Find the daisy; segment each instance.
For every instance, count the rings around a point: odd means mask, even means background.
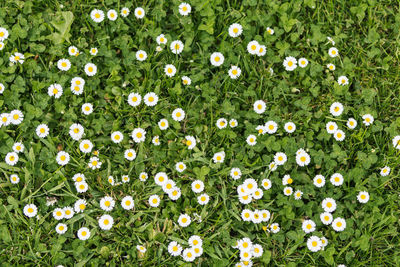
[[[138,106],[141,102],[142,98],[140,94],[136,93],[130,93],[128,97],[128,104],[132,106],[133,107],[134,107]]]
[[[75,203],[74,205],[74,209],[76,213],[82,212],[86,209],[87,205],[87,204],[86,200],[82,199],[78,199]]]
[[[183,51],[184,47],[184,45],[180,40],[176,40],[172,42],[171,41],[170,48],[173,54],[179,54]]]
[[[188,76],[184,76],[183,75],[182,80],[183,85],[190,85],[191,84],[191,80]]]
[[[194,248],[188,248],[184,249],[182,253],[182,258],[183,256],[184,261],[189,262],[191,262],[195,260],[195,253],[193,249]]]
[[[285,131],[289,133],[293,133],[296,129],[296,125],[292,122],[288,122],[286,123],[285,123],[284,127]]]
[[[138,143],[146,141],[145,140],[146,131],[144,129],[140,128],[135,128],[132,132],[132,134],[131,134],[134,141],[134,142]]]
[[[335,122],[331,122],[331,121],[327,123],[326,126],[326,131],[330,134],[334,134],[338,129],[338,127],[336,123]]]
[[[322,243],[320,238],[316,236],[312,236],[308,238],[307,242],[307,246],[310,251],[315,252],[316,252],[322,249]]]
[[[204,189],[204,183],[200,180],[196,180],[192,182],[191,187],[193,192],[196,193],[201,193]]]
[[[273,134],[277,131],[278,127],[277,123],[274,121],[267,121],[265,124],[265,129],[268,134]]]
[[[234,23],[229,26],[228,32],[231,37],[235,38],[241,35],[243,31],[243,29],[241,25],[237,23]]]
[[[386,166],[385,167],[381,169],[380,174],[381,176],[385,176],[389,175],[391,170],[390,167]]]
[[[238,168],[232,168],[230,172],[230,176],[235,180],[240,179],[240,178],[242,174],[240,169]]]
[[[180,108],[175,108],[177,109],[173,110],[172,114],[172,118],[176,121],[181,121],[185,118],[185,114],[184,110]]]
[[[261,114],[264,113],[264,112],[266,108],[266,103],[262,100],[258,100],[254,102],[253,106],[254,110],[257,114]]]
[[[240,251],[251,251],[252,249],[253,244],[252,243],[250,239],[246,237],[238,241],[238,247]]]
[[[117,132],[113,132],[111,135],[111,140],[115,143],[120,143],[123,139],[124,138],[122,133],[119,131],[115,131]]]
[[[293,57],[289,56],[291,57],[286,57],[283,63],[283,65],[287,71],[294,71],[292,70],[296,69],[297,65],[297,60]]]
[[[202,205],[206,205],[209,201],[210,198],[209,198],[208,194],[204,194],[206,193],[199,195],[197,199],[199,204]]]
[[[78,193],[83,193],[87,191],[88,189],[88,184],[86,182],[82,181],[83,182],[79,182],[75,183],[76,189]]]
[[[175,241],[173,241],[169,243],[168,248],[168,252],[173,256],[177,256],[181,255],[182,249],[181,245],[180,245]]]
[[[343,231],[346,227],[346,221],[342,218],[339,217],[334,220],[333,219],[332,225],[333,229],[337,232],[339,232]]]
[[[8,38],[9,34],[8,30],[2,27],[0,27],[0,41],[2,42]]]
[[[176,69],[174,65],[170,64],[167,64],[164,69],[165,74],[169,77],[173,77],[176,73]]]
[[[107,214],[103,215],[98,219],[98,221],[99,227],[103,230],[110,230],[112,227],[114,222],[113,217]]]
[[[98,49],[94,47],[91,48],[89,53],[93,56],[96,56],[98,52]]]
[[[226,128],[228,123],[226,119],[225,118],[221,118],[217,120],[216,125],[219,129],[221,129]]]
[[[253,216],[252,211],[247,209],[243,209],[245,210],[242,210],[241,215],[242,220],[245,221],[251,221],[251,219]]]
[[[247,45],[247,50],[250,54],[255,55],[259,50],[260,46],[258,42],[254,40],[252,41],[250,41]]]
[[[274,223],[270,225],[270,229],[272,233],[278,233],[280,230],[280,228],[278,223]]]
[[[128,175],[122,175],[122,179],[121,179],[123,183],[126,183],[130,181],[130,179]]]
[[[140,50],[136,52],[136,59],[139,61],[143,61],[147,59],[147,53],[145,51],[141,50]]]
[[[71,81],[71,86],[70,88],[72,93],[76,95],[81,95],[83,92],[84,87],[85,83],[85,80],[80,77],[74,77]]]
[[[215,163],[223,163],[224,161],[225,156],[225,152],[222,151],[222,152],[215,153],[213,157],[214,164]]]
[[[272,28],[268,27],[267,26],[266,31],[271,35],[275,34],[274,33],[274,30]]]
[[[103,11],[98,9],[95,9],[91,11],[90,16],[93,21],[97,23],[99,23],[103,21],[105,16]]]
[[[164,172],[160,172],[155,175],[154,180],[157,185],[162,186],[168,181],[168,177],[166,173]]]
[[[67,59],[59,59],[57,63],[57,67],[62,71],[68,71],[70,69],[71,65],[70,61]]]
[[[256,140],[256,136],[254,135],[249,135],[246,140],[247,144],[251,146],[253,146],[257,143]]]
[[[4,42],[0,41],[0,51],[4,49],[5,45]],[[1,94],[1,90],[0,88],[0,92]],[[1,33],[0,32],[0,34],[1,34]]]
[[[114,21],[117,19],[118,15],[118,13],[114,10],[110,10],[107,12],[107,16],[109,20]]]
[[[213,52],[215,53],[212,53],[210,57],[210,61],[213,66],[220,66],[222,65],[224,61],[224,57],[222,53],[218,52]]]
[[[243,250],[241,251],[240,252],[240,260],[243,261],[247,261],[251,260],[252,254],[252,252],[251,251]]]
[[[302,152],[296,155],[296,162],[299,166],[304,167],[302,166],[307,166],[310,162],[310,158],[309,154],[305,152]]]
[[[149,175],[145,172],[141,172],[139,175],[140,182],[141,180],[143,182],[147,180],[148,176]]]
[[[324,225],[328,225],[332,223],[333,219],[333,217],[331,213],[327,212],[324,212],[320,214],[320,217],[321,221]]]
[[[314,221],[310,220],[305,220],[304,222],[303,220],[302,227],[303,231],[307,234],[307,233],[311,233],[311,232],[315,231],[316,223],[315,225]]]
[[[4,126],[8,126],[11,123],[10,114],[6,113],[2,113],[0,116],[0,127]]]
[[[10,182],[13,184],[18,184],[20,180],[21,179],[17,176],[19,175],[14,174],[10,176]]]
[[[24,63],[24,59],[25,59],[24,55],[18,52],[15,53],[9,57],[10,62],[13,63],[18,63],[22,64]]]
[[[185,143],[189,150],[193,149],[196,145],[196,139],[192,136],[185,136]]]
[[[228,72],[229,75],[231,79],[237,79],[241,74],[241,69],[237,66],[232,65]]]
[[[334,102],[330,107],[330,113],[334,116],[336,117],[341,115],[342,114],[344,109],[342,104],[338,102]]]
[[[252,256],[256,258],[257,258],[261,257],[263,253],[263,249],[261,245],[257,244],[254,244],[252,247]]]
[[[86,75],[90,76],[94,76],[97,72],[97,66],[95,64],[91,63],[87,63],[84,68]]]
[[[177,187],[176,187],[171,190],[170,191],[168,194],[168,195],[170,199],[175,201],[176,200],[180,198],[181,194],[181,190]]]
[[[108,182],[113,186],[115,185],[115,181],[113,176],[109,176],[108,178]]]
[[[330,181],[334,186],[339,186],[343,184],[344,180],[343,176],[339,173],[335,173],[331,176]]]
[[[394,147],[396,149],[400,149],[400,135],[396,136],[392,139],[393,148]]]
[[[261,56],[260,57],[265,55],[267,50],[266,51],[266,46],[264,45],[259,45],[259,48],[257,52],[256,53],[257,56]]]
[[[80,240],[86,240],[90,238],[90,234],[91,234],[88,228],[84,227],[83,227],[78,230],[77,235]]]
[[[325,212],[329,212],[331,213],[335,211],[336,209],[336,201],[334,199],[330,198],[325,198],[322,202],[321,204],[323,209],[324,209]]]
[[[352,129],[356,128],[357,124],[357,121],[353,118],[349,118],[346,124],[348,128]]]
[[[251,194],[249,195],[239,196],[239,202],[245,205],[246,204],[247,204],[251,203],[252,199],[252,195]]]
[[[129,8],[125,7],[121,9],[121,16],[123,17],[127,17],[128,16],[130,12]]]
[[[68,52],[70,56],[76,56],[80,53],[79,52],[78,48],[74,46],[70,46],[68,49]]]
[[[281,152],[277,152],[274,157],[274,162],[278,165],[282,165],[287,161],[287,157],[285,153]]]
[[[12,110],[9,115],[10,122],[14,125],[18,125],[22,122],[24,117],[23,113],[19,110]]]
[[[183,16],[187,16],[191,11],[191,6],[187,3],[184,2],[180,4],[179,7],[179,13]]]
[[[75,174],[72,178],[73,181],[77,183],[85,181],[85,175],[80,173],[76,173],[78,174]]]
[[[304,68],[308,65],[309,62],[308,61],[306,58],[300,58],[298,61],[299,67]]]
[[[91,157],[88,164],[89,168],[93,169],[91,170],[99,169],[101,167],[102,163],[103,162],[100,162],[98,157]]]
[[[167,38],[163,35],[165,34],[159,34],[161,35],[157,36],[156,41],[159,45],[164,44],[168,43],[167,42]]]
[[[161,131],[162,130],[166,130],[169,126],[168,120],[166,119],[161,119],[158,123],[158,125]]]
[[[71,125],[69,129],[69,135],[70,135],[72,139],[77,141],[81,139],[84,134],[84,129],[82,125],[78,123],[75,123]]]
[[[158,102],[158,97],[154,92],[151,92],[147,93],[144,97],[144,101],[147,106],[155,106]]]
[[[63,223],[59,223],[55,226],[57,227],[55,228],[57,233],[60,234],[64,234],[68,229],[67,225]]]
[[[361,191],[357,196],[357,200],[361,203],[363,203],[363,204],[368,202],[369,200],[369,193],[365,191]]]
[[[168,194],[168,193],[172,193],[171,192],[175,187],[176,189],[176,185],[175,182],[169,179],[163,184],[162,188],[164,192]]]
[[[0,94],[2,94],[4,92],[5,88],[5,87],[3,83],[0,83]]]
[[[60,84],[53,84],[48,87],[48,94],[50,97],[54,96],[54,98],[59,99],[63,92],[63,90]]]
[[[159,146],[160,144],[159,136],[157,135],[158,136],[154,136],[152,140],[152,142],[155,146]]]
[[[269,211],[267,210],[262,210],[260,211],[261,213],[262,221],[265,222],[267,222],[270,218],[271,215]]]
[[[81,141],[79,147],[81,151],[81,152],[86,153],[90,153],[92,151],[93,147],[93,145],[91,141],[86,139],[85,139]]]
[[[105,211],[112,211],[115,205],[115,202],[112,197],[106,196],[100,199],[100,205],[101,209],[103,209]]]
[[[145,253],[147,251],[145,247],[141,245],[137,245],[136,247],[138,251],[139,250],[140,253]]]
[[[181,227],[186,227],[190,225],[191,221],[191,219],[189,215],[185,214],[181,214],[178,219],[178,222]]]
[[[341,130],[336,130],[333,135],[334,135],[335,140],[338,141],[343,141],[345,138],[345,133]]]
[[[197,235],[192,235],[188,240],[188,244],[192,247],[201,247],[203,243],[201,238]]]
[[[68,153],[64,151],[60,151],[60,153],[59,151],[56,157],[56,160],[59,165],[64,166],[69,163],[70,157]]]
[[[334,71],[336,67],[335,66],[334,64],[330,63],[326,65],[328,66],[327,67],[330,71]]]
[[[324,250],[324,249],[328,244],[328,240],[324,237],[322,237],[321,240],[322,246],[322,250]]]
[[[37,214],[37,206],[34,204],[28,204],[24,207],[23,211],[25,215],[26,216],[32,218],[30,217],[35,217]]]
[[[284,195],[288,196],[292,195],[293,191],[292,187],[285,187],[283,191],[284,193]]]
[[[338,79],[338,84],[343,86],[348,84],[349,82],[347,77],[345,76],[340,76]]]
[[[53,210],[52,214],[54,218],[54,219],[58,220],[62,220],[63,219],[65,214],[64,215],[64,210],[60,208],[57,208]]]
[[[135,150],[131,149],[127,149],[126,151],[125,149],[124,155],[125,159],[130,160],[128,161],[132,161],[136,158],[136,154]]]
[[[145,14],[145,12],[143,8],[139,7],[137,7],[134,11],[134,13],[136,17],[136,18],[140,19],[144,18]]]
[[[267,190],[271,188],[272,184],[271,180],[264,178],[266,179],[263,179],[261,183],[264,189]]]
[[[334,47],[331,47],[328,51],[330,57],[334,58],[335,57],[339,55],[338,49]]]
[[[252,198],[258,200],[262,198],[263,197],[263,193],[262,189],[258,188],[253,192],[252,196],[251,194]]]
[[[323,187],[325,184],[325,177],[319,174],[315,176],[313,180],[314,185],[319,188]]]
[[[363,122],[366,126],[370,126],[374,121],[374,117],[370,114],[366,114],[362,116],[363,120]]]
[[[299,190],[298,190],[294,192],[294,196],[295,200],[300,200],[302,196],[303,192]]]

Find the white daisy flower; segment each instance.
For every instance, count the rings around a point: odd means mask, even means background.
[[[271,35],[275,34],[274,33],[274,30],[272,28],[268,27],[267,26],[266,31]]]
[[[393,148],[394,147],[396,149],[400,149],[400,135],[396,136],[392,139]]]
[[[0,51],[4,49],[5,45],[4,42],[0,41]],[[1,94],[1,90],[0,88],[0,92]]]
[[[134,11],[134,13],[136,17],[136,18],[140,19],[144,18],[145,14],[145,10],[143,8],[139,7],[137,7]]]
[[[260,44],[257,41],[253,40],[254,41],[250,41],[247,45],[247,50],[250,54],[255,55],[256,55],[260,48]]]
[[[262,100],[258,100],[254,102],[253,106],[254,110],[257,114],[261,114],[264,113],[264,112],[266,108],[266,103]]]
[[[167,39],[164,34],[160,34],[156,39],[156,41],[159,45],[164,44],[166,44],[167,43]]]
[[[179,7],[179,13],[183,16],[187,16],[191,11],[191,6],[187,3],[184,2],[180,4]]]
[[[132,106],[133,107],[134,107],[138,106],[141,102],[142,98],[140,94],[136,93],[130,93],[128,97],[128,104]]]
[[[5,87],[3,83],[0,83],[0,94],[2,94],[4,92],[5,88]]]
[[[370,126],[374,121],[374,117],[370,114],[366,114],[362,116],[363,120],[363,122],[366,126]]]
[[[201,193],[204,189],[204,183],[200,180],[196,180],[192,182],[191,187],[193,192],[196,193]]]
[[[357,124],[357,121],[353,118],[349,118],[346,124],[349,129],[352,129],[356,128]]]
[[[100,205],[101,209],[103,209],[105,211],[112,211],[115,205],[115,202],[112,197],[106,196],[100,199]]]
[[[257,56],[261,57],[265,55],[267,51],[267,50],[265,45],[259,45],[259,48],[257,52],[256,53]]]
[[[324,225],[328,225],[332,223],[333,219],[333,217],[331,213],[327,212],[324,212],[320,214],[320,217],[321,221]]]
[[[331,47],[328,51],[329,56],[333,58],[338,56],[339,54],[338,49],[334,47]]]
[[[189,150],[192,150],[196,145],[196,141],[195,137],[191,136],[185,136],[185,143]]]
[[[327,212],[331,213],[335,211],[336,209],[336,201],[334,199],[330,198],[325,198],[322,202],[321,204],[323,209],[324,209],[325,212]]]
[[[74,211],[77,213],[83,212],[86,208],[87,206],[87,204],[86,200],[83,199],[79,199],[75,202],[74,207]]]
[[[307,246],[310,251],[315,252],[316,252],[322,249],[322,243],[320,238],[316,236],[312,236],[308,238],[307,242]]]
[[[282,165],[287,161],[287,157],[285,153],[281,152],[277,152],[274,157],[274,160],[277,165]]]
[[[182,249],[181,245],[180,245],[175,241],[173,241],[169,243],[168,248],[168,252],[173,256],[177,256],[181,255]]]
[[[222,152],[215,153],[213,157],[214,164],[215,163],[223,163],[225,158],[225,152],[221,151]]]
[[[241,170],[238,168],[232,168],[230,172],[230,176],[235,180],[240,179],[240,178],[242,174]]]
[[[330,181],[334,186],[339,186],[343,184],[344,180],[343,176],[339,173],[335,173],[331,176]]]
[[[176,41],[172,41],[170,45],[170,48],[173,54],[179,54],[183,51],[184,47],[184,44],[179,40],[174,40]]]
[[[224,61],[224,57],[222,53],[218,52],[213,52],[215,53],[212,53],[210,57],[210,61],[213,66],[220,66],[222,65]]]
[[[251,197],[252,195],[252,198],[258,200],[262,198],[263,197],[263,193],[262,189],[258,188],[252,193]]]
[[[191,221],[191,219],[189,215],[185,214],[181,214],[178,219],[178,224],[182,227],[186,227],[190,225]]]
[[[274,223],[270,225],[270,231],[273,233],[278,233],[280,230],[279,224],[278,223]]]
[[[55,226],[57,227],[55,228],[57,233],[60,234],[64,234],[68,229],[67,225],[63,223],[59,223]]]
[[[130,12],[129,8],[125,7],[121,9],[121,13],[120,13],[122,17],[127,17],[128,16]]]
[[[164,68],[164,70],[165,74],[169,77],[173,77],[176,73],[176,68],[175,66],[171,64],[167,64]]]
[[[19,110],[12,110],[9,115],[10,122],[14,125],[18,125],[23,122],[24,117],[23,113]]]
[[[63,219],[65,214],[63,209],[59,208],[57,208],[53,210],[52,214],[54,218],[54,219],[58,220],[62,220]]]
[[[328,65],[327,63],[327,67],[330,71],[334,71],[336,68],[334,64],[330,63]]]
[[[345,134],[342,130],[338,130],[333,133],[335,134],[333,134],[336,141],[343,141],[345,138]]]
[[[73,181],[77,183],[85,181],[85,179],[86,179],[84,174],[80,173],[75,174],[73,177],[72,176]]]
[[[294,196],[295,200],[300,200],[302,196],[303,192],[299,190],[297,190],[294,192]]]
[[[308,61],[306,58],[300,58],[298,61],[299,67],[304,68],[308,65],[309,62]]]
[[[75,123],[71,125],[69,129],[69,135],[70,135],[72,139],[77,141],[81,139],[84,134],[84,129],[82,125],[78,123]]]
[[[335,122],[331,122],[331,121],[327,123],[326,126],[326,131],[330,134],[334,134],[338,129],[338,127],[336,123]]]
[[[271,213],[267,210],[262,210],[260,211],[261,213],[262,221],[265,222],[269,221],[270,217],[271,217]]]
[[[95,9],[91,11],[90,16],[93,21],[97,23],[99,23],[103,21],[105,16],[103,11],[98,9]]]
[[[368,202],[369,200],[369,193],[365,191],[361,191],[357,196],[357,200],[361,203],[363,203],[363,204]]]
[[[165,130],[169,127],[169,123],[167,119],[161,119],[158,123],[158,125],[160,129],[161,130]]]
[[[269,190],[271,188],[272,184],[271,180],[264,178],[266,179],[263,179],[261,183],[263,187],[265,190]]]
[[[166,183],[167,183],[168,179],[168,177],[166,173],[164,172],[160,172],[155,175],[154,180],[157,185],[162,186]]]
[[[18,52],[15,52],[13,56],[12,54],[9,58],[10,62],[13,63],[18,63],[22,64],[24,63],[24,59],[25,59],[24,55]]]
[[[136,158],[136,154],[135,150],[131,149],[127,149],[126,151],[125,149],[124,155],[125,159],[130,160],[128,161],[132,161]]]
[[[158,99],[159,99],[157,95],[154,92],[151,92],[147,93],[144,97],[144,101],[147,106],[154,106],[158,103]]]
[[[288,196],[292,195],[293,191],[293,188],[291,187],[285,187],[283,191],[284,193],[284,195]]]
[[[232,65],[228,72],[229,76],[233,79],[237,79],[241,74],[241,70],[238,66]]]
[[[292,71],[297,68],[297,62],[296,58],[289,56],[290,57],[286,57],[283,63],[283,65],[287,71]]]
[[[126,210],[130,210],[134,208],[134,201],[132,197],[130,196],[125,196],[121,201],[121,206]]]
[[[176,163],[175,167],[177,171],[181,173],[182,172],[186,169],[186,164],[182,162],[177,162],[179,163]]]
[[[22,143],[18,142],[14,143],[14,144],[12,148],[14,152],[19,153],[21,152],[21,154],[24,150],[24,145]]]
[[[337,232],[339,232],[343,231],[346,227],[346,222],[343,218],[337,217],[339,218],[334,219],[332,223],[332,225],[333,229]]]
[[[169,198],[174,201],[180,198],[181,194],[181,190],[177,187],[176,187],[171,190],[170,191],[168,194]]]
[[[71,65],[70,61],[67,59],[60,59],[59,61],[58,59],[57,66],[58,68],[63,71],[68,71],[70,69]]]
[[[60,153],[59,151],[56,157],[56,160],[59,165],[64,166],[69,163],[70,157],[68,153],[64,151],[60,151]]]
[[[15,174],[11,174],[13,175],[10,175],[10,182],[13,184],[18,184],[20,180],[19,176]]]
[[[140,128],[135,128],[132,132],[132,134],[131,134],[134,141],[134,142],[138,143],[146,141],[145,140],[146,131],[144,129]]]
[[[173,110],[172,115],[173,120],[178,121],[178,122],[183,120],[185,118],[185,114],[184,110],[180,108],[175,108],[177,109]]]
[[[76,189],[78,193],[83,193],[87,191],[88,189],[88,184],[84,181],[80,182],[75,183]]]
[[[23,211],[25,216],[29,217],[31,218],[36,216],[37,214],[37,206],[34,204],[28,204],[24,207]]]
[[[265,129],[268,134],[273,134],[277,131],[278,127],[277,123],[274,121],[267,121],[265,124]]]
[[[107,16],[110,21],[115,21],[118,17],[118,13],[114,10],[110,10],[107,12]]]
[[[296,129],[296,125],[292,122],[288,122],[286,123],[285,123],[284,127],[285,131],[289,133],[293,133]]]
[[[141,245],[137,245],[136,247],[138,251],[139,250],[140,253],[145,253],[147,251],[145,247]]]
[[[330,112],[332,115],[336,117],[341,115],[343,112],[344,108],[342,104],[338,102],[334,102],[330,107]]]
[[[251,219],[253,216],[253,212],[251,210],[247,209],[243,209],[241,213],[241,217],[243,221],[251,221]]]
[[[228,32],[231,37],[235,38],[241,35],[243,31],[243,29],[241,25],[237,23],[234,23],[229,26]]]
[[[293,180],[290,175],[286,174],[288,175],[284,175],[284,177],[282,179],[282,185],[286,185],[290,184],[289,185],[293,183]]]
[[[386,166],[385,167],[381,169],[380,174],[381,176],[385,176],[389,175],[391,170],[390,167]]]
[[[314,185],[319,188],[323,187],[325,184],[325,177],[322,175],[319,174],[315,176],[313,180]]]
[[[182,255],[183,260],[187,262],[191,262],[195,260],[195,253],[193,249],[194,248],[187,248],[183,250]]]
[[[98,220],[99,227],[103,230],[110,230],[112,228],[114,221],[113,217],[107,214],[103,214]]]
[[[348,78],[345,76],[340,76],[338,79],[338,84],[344,86],[349,84]]]
[[[257,141],[256,143],[256,136],[254,135],[249,135],[246,140],[247,144],[251,146],[252,146],[256,145]]]
[[[92,151],[93,147],[93,145],[91,141],[87,139],[85,139],[81,141],[79,147],[81,151],[81,152],[86,153],[90,153]]]
[[[8,126],[11,122],[10,114],[6,113],[2,113],[1,115],[0,113],[0,127],[4,126]]]
[[[75,56],[79,55],[79,51],[77,47],[73,46],[71,46],[68,48],[68,52],[70,56]]]
[[[315,231],[316,227],[316,223],[315,225],[314,221],[310,220],[306,220],[304,221],[303,221],[302,225],[302,229],[306,234]]]
[[[54,98],[59,99],[63,92],[63,90],[60,84],[53,84],[48,87],[48,94],[50,97],[54,96]]]
[[[85,82],[85,80],[80,77],[74,77],[71,81],[71,86],[70,88],[72,93],[76,95],[81,95],[83,93]]]
[[[84,68],[86,75],[90,76],[94,76],[97,72],[97,66],[95,64],[91,63],[87,63]]]
[[[77,235],[79,239],[84,241],[85,240],[89,239],[90,237],[91,232],[90,231],[87,227],[83,227],[78,230]]]
[[[8,30],[2,27],[0,27],[0,41],[2,42],[8,38],[9,34]]]
[[[119,143],[124,139],[123,135],[120,131],[116,131],[112,133],[111,136],[111,140],[115,143]]]
[[[147,59],[147,53],[143,50],[138,50],[136,53],[136,59],[139,61],[143,61]]]
[[[143,182],[147,180],[148,176],[149,175],[145,172],[141,172],[139,175],[140,182],[141,180]]]
[[[99,161],[99,158],[97,157],[91,157],[88,164],[88,167],[92,169],[92,170],[99,169],[101,167],[102,163],[103,162]]]
[[[93,56],[96,56],[98,52],[98,49],[94,47],[91,48],[89,53]]]

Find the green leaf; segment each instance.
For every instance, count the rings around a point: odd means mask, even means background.
[[[69,37],[70,39],[71,33],[70,35],[71,24],[73,23],[74,17],[73,13],[70,11],[63,11],[61,12],[57,12],[54,17],[54,19],[50,22],[53,27],[58,31],[54,32],[47,37],[49,39],[55,44],[60,44],[64,42],[65,41],[70,42]]]

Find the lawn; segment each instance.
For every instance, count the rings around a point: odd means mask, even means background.
[[[295,0],[291,1],[221,0],[162,1],[72,0],[5,0],[0,2],[0,259],[2,266],[227,266],[400,266],[399,216],[400,191],[400,115],[399,82],[400,78],[399,41],[400,17],[398,1],[333,1]]]

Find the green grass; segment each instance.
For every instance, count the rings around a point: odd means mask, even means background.
[[[397,1],[280,1],[189,1],[193,12],[185,18],[178,14],[179,1],[51,1],[7,1],[0,2],[0,26],[8,29],[10,35],[0,55],[0,80],[7,88],[0,98],[0,113],[20,109],[26,117],[21,125],[0,128],[0,155],[3,160],[16,141],[24,142],[25,150],[15,168],[0,162],[0,260],[3,265],[73,266],[131,265],[156,266],[181,266],[186,264],[181,257],[171,257],[167,250],[168,242],[176,240],[185,248],[190,235],[197,234],[203,238],[204,253],[192,266],[231,266],[239,261],[239,250],[230,247],[240,238],[247,237],[264,248],[263,257],[254,260],[254,265],[361,266],[396,266],[400,264],[399,225],[399,152],[392,147],[391,138],[400,134],[399,83],[400,76],[399,45],[400,14]],[[263,198],[246,206],[251,209],[269,209],[272,214],[272,221],[280,224],[281,230],[277,235],[263,231],[263,226],[240,221],[240,213],[245,206],[239,203],[236,189],[247,177],[261,181],[268,176],[274,184]],[[68,136],[69,126],[77,121],[85,127],[85,137],[93,142],[103,164],[99,171],[87,169],[88,156],[79,151],[79,143]],[[56,221],[52,215],[53,208],[71,205],[81,196],[89,202],[87,210],[65,221],[70,229],[62,236],[55,232]],[[321,199],[331,196],[336,199],[338,207],[333,216],[346,218],[347,229],[339,233],[320,223]],[[306,247],[307,235],[301,230],[301,220],[311,217],[317,224],[315,235],[326,237],[330,242],[324,251],[312,253]],[[154,174],[163,170],[182,188],[182,197],[173,203],[153,181]],[[97,218],[105,213],[99,208],[99,201],[106,194],[117,199],[116,207],[111,213],[115,221],[112,230],[105,232],[98,227]],[[88,16],[93,8],[119,10],[125,5],[131,10],[129,17],[95,24]],[[155,91],[161,99],[155,107],[130,107],[126,100],[130,92],[144,93]],[[245,141],[248,134],[255,134],[255,127],[269,120],[277,121],[279,128],[277,134],[258,136],[256,146],[250,148]],[[162,33],[166,35],[168,42],[179,39],[186,45],[183,53],[177,56],[166,47],[157,55],[155,38]],[[312,185],[312,178],[320,173],[327,177],[336,172],[343,173],[346,182],[340,187],[333,187],[328,181],[324,188],[319,189]],[[294,177],[294,188],[305,192],[301,201],[282,195],[281,177],[287,173]],[[207,206],[199,206],[189,184],[197,178],[205,181],[205,192],[212,198]],[[286,56],[304,57],[311,61],[307,68],[286,72],[281,64]],[[325,132],[325,124],[332,119],[347,133],[345,142],[338,142]],[[77,194],[71,177],[78,172],[85,173],[90,189],[86,194]],[[298,148],[308,148],[312,161],[308,167],[301,168],[296,165],[293,155]],[[254,39],[267,46],[267,54],[261,58],[249,55],[245,45]],[[271,174],[268,165],[277,151],[286,152],[290,161]],[[70,79],[79,75],[86,80],[85,91],[81,96],[73,95],[69,89]],[[201,215],[201,220],[183,229],[176,224],[180,213]],[[146,142],[139,145],[133,143],[130,133],[136,126],[147,130]],[[214,124],[221,117],[238,119],[239,127],[220,130]],[[49,98],[46,87],[55,82],[62,84],[64,92],[60,99]],[[30,219],[23,214],[23,208],[28,202],[38,205],[40,219]],[[8,58],[14,50],[26,54],[26,62],[20,66],[10,66]],[[135,211],[125,212],[118,201],[126,195],[132,195],[135,201]],[[344,104],[345,110],[341,117],[332,118],[328,109],[335,100]],[[71,154],[70,164],[60,168],[55,159],[58,150],[64,150]],[[222,67],[211,67],[209,55],[216,51],[224,53],[225,61]],[[46,139],[39,139],[34,132],[39,123],[48,123],[51,132]],[[245,29],[239,38],[228,37],[228,26],[236,21]],[[171,111],[178,107],[184,109],[187,115],[182,123],[172,122]],[[75,232],[85,225],[93,232],[89,241],[79,241]],[[251,107],[257,99],[264,99],[268,108],[263,115],[256,114]],[[119,180],[126,173],[132,180],[126,184],[111,186],[106,180],[110,174]],[[72,67],[67,73],[57,70],[57,60],[65,57],[71,59]],[[187,150],[182,142],[187,134],[199,139],[196,150]],[[330,47],[327,35],[335,40],[341,56],[331,59],[327,52]],[[87,77],[82,69],[87,62],[96,63],[98,71],[94,77]],[[360,190],[367,190],[372,198],[366,205],[358,204],[356,196]],[[231,64],[240,66],[242,74],[238,80],[229,79],[228,71]],[[163,199],[159,208],[150,208],[146,200],[156,193]],[[177,75],[168,79],[162,70],[167,63],[177,66]],[[124,133],[124,141],[119,144],[111,143],[110,134],[117,129]],[[298,129],[290,136],[283,131],[283,124],[290,120],[296,123]],[[132,162],[124,160],[123,151],[133,147],[139,156]],[[242,168],[243,177],[235,182],[228,174],[233,166]],[[227,153],[224,164],[213,164],[212,155],[223,150]],[[94,112],[88,116],[82,116],[81,105],[87,102],[94,103]],[[371,127],[363,126],[361,116],[370,112],[376,119]],[[147,13],[145,19],[137,20],[132,12],[138,6],[144,7]],[[171,127],[162,133],[156,124],[161,118],[168,118]],[[348,117],[354,117],[359,125],[353,132],[344,126]],[[71,44],[77,46],[82,54],[72,59],[66,51]],[[146,61],[138,62],[134,54],[139,48],[149,53]],[[174,170],[177,161],[185,161],[188,169],[181,175]],[[61,12],[72,11],[71,26],[60,20]],[[337,86],[336,79],[345,74],[350,80],[349,86]],[[8,176],[16,172],[21,179],[19,185],[11,185]],[[378,172],[385,165],[392,167],[390,176],[381,177]],[[185,88],[180,81],[185,74],[192,79],[192,84]],[[161,145],[157,147],[150,144],[153,135],[160,135]],[[137,178],[143,170],[150,175],[145,184]],[[57,203],[52,207],[46,206],[46,197],[56,197]],[[100,51],[93,59],[86,51],[96,46]],[[147,252],[140,256],[136,248],[139,243],[145,245]],[[333,62],[336,66],[335,72],[326,72],[326,64]],[[266,32],[267,26],[274,28],[274,36]],[[269,67],[274,68],[274,75],[270,76]]]

